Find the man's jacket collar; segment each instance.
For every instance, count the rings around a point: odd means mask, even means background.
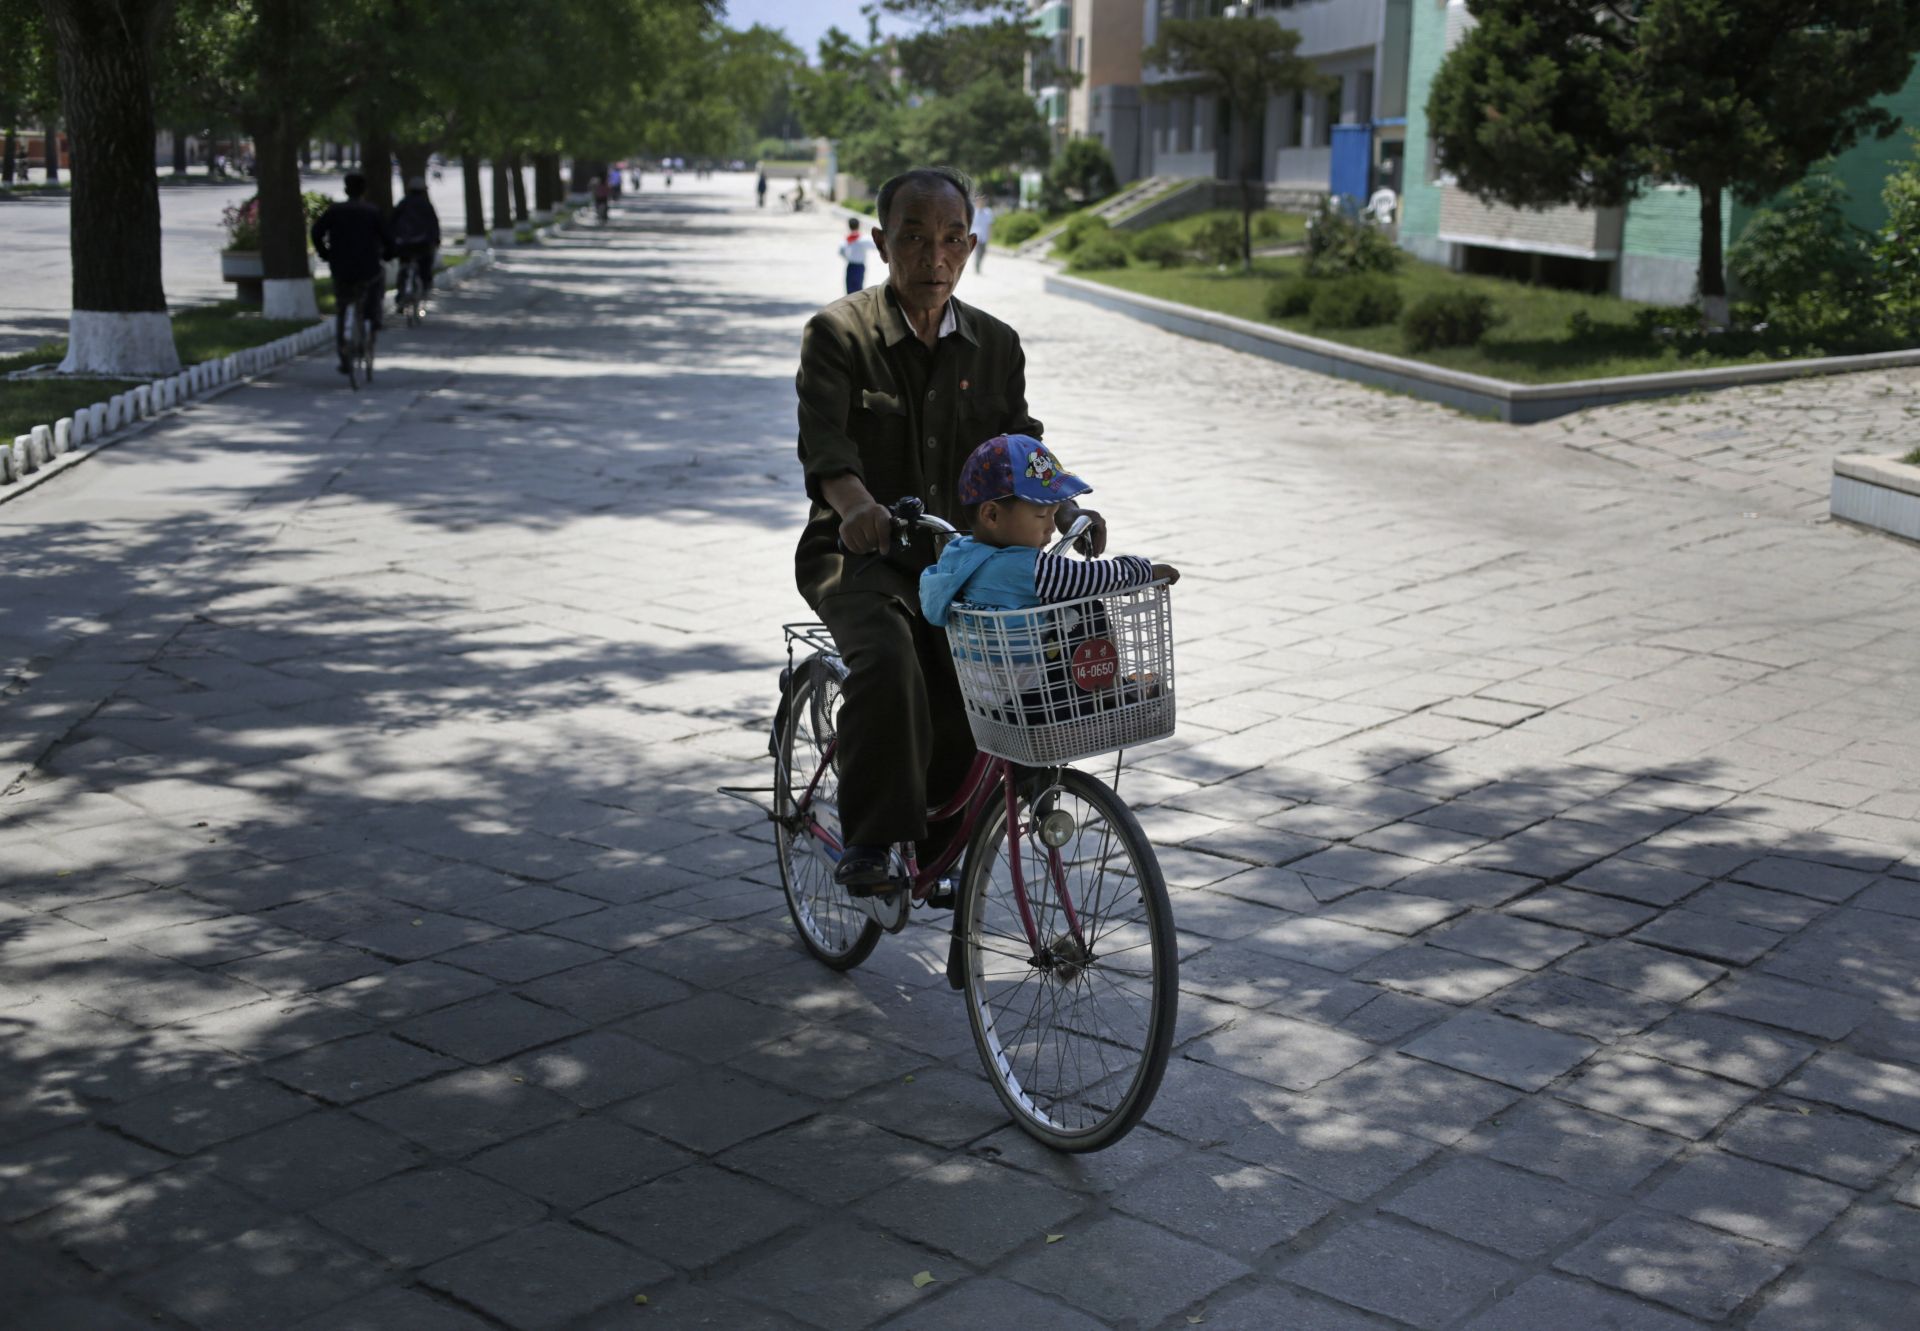
[[[888,348],[915,335],[898,303],[890,284],[883,284],[878,289],[881,294],[876,304],[876,330]],[[955,297],[950,295],[938,334],[942,339],[950,332],[956,333],[973,345],[979,345],[971,311]]]

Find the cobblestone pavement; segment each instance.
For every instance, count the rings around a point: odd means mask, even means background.
[[[1131,758],[1122,786],[1161,847],[1184,944],[1181,1044],[1147,1123],[1105,1154],[1056,1158],[1011,1129],[981,1076],[932,917],[840,977],[800,953],[754,815],[711,791],[758,778],[798,518],[789,387],[801,317],[835,292],[834,219],[756,214],[739,181],[647,200],[613,231],[520,253],[388,346],[375,389],[353,397],[317,359],[198,408],[0,510],[0,1069],[0,1280],[11,1328],[973,1328],[1755,1328],[1909,1328],[1920,1285],[1920,695],[1913,549],[1424,405],[1293,372],[1041,294],[1035,270],[995,261],[968,293],[1024,330],[1037,410],[1128,548],[1178,563],[1180,734]],[[1672,452],[1634,407],[1579,422]],[[1764,390],[1715,398],[1731,418],[1777,417]]]
[[[1920,370],[1902,369],[1755,386],[1732,392],[1663,399],[1584,412],[1540,427],[1542,435],[1619,462],[1714,488],[1740,498],[1747,507],[1817,521],[1827,520],[1833,456],[1854,451],[1896,456],[1910,448],[1920,428]]]

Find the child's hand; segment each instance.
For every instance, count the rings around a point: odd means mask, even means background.
[[[1170,585],[1177,583],[1180,577],[1179,571],[1172,565],[1157,563],[1152,566],[1155,581],[1163,581]]]

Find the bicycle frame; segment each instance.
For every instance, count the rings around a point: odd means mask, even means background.
[[[958,817],[962,819],[934,861],[922,868],[912,843],[904,846],[909,885],[917,900],[949,873],[965,851],[997,787],[1006,801],[1010,868],[1015,899],[1034,957],[1041,958],[1044,949],[1026,888],[1020,844],[1025,833],[1018,821],[1018,798],[1011,768],[1005,759],[977,752],[966,776],[948,802],[928,812],[928,822],[937,823]],[[1075,941],[1085,947],[1077,914],[1066,884],[1065,869],[1058,848],[1048,847],[1049,876]],[[819,782],[836,756],[839,740],[829,742],[821,762],[796,805],[796,814],[806,815]],[[809,816],[806,825],[810,835],[827,847],[836,862],[845,849],[839,839]]]

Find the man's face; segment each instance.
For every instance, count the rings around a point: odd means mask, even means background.
[[[889,215],[871,235],[881,257],[889,266],[889,282],[903,308],[927,313],[941,308],[952,293],[975,247],[969,228],[965,202],[957,189],[944,185],[937,188],[905,187],[892,199]]]

